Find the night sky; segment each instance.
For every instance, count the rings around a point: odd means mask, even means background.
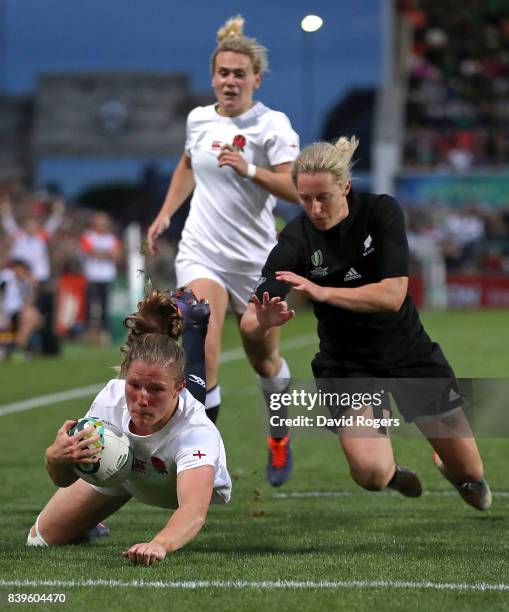
[[[214,48],[217,28],[230,16],[240,13],[246,18],[245,32],[268,47],[271,72],[265,76],[258,97],[269,106],[287,113],[304,144],[319,137],[324,119],[331,108],[350,88],[374,85],[379,82],[381,66],[381,0],[312,0],[230,1],[190,0],[186,2],[165,0],[0,0],[1,39],[0,84],[7,93],[25,93],[34,90],[39,73],[96,70],[123,70],[184,71],[191,75],[193,89],[204,92],[210,88],[209,57]],[[302,33],[299,23],[308,12],[321,15],[325,23],[321,30],[312,34]],[[312,106],[312,117],[304,119],[305,103]],[[312,88],[314,95],[305,101],[304,88]]]

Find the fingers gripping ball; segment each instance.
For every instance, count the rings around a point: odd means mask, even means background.
[[[77,422],[67,433],[71,436],[93,424],[95,432],[88,433],[86,437],[92,437],[96,432],[100,437],[100,441],[90,444],[89,449],[98,448],[99,460],[94,463],[75,463],[74,468],[78,476],[84,480],[99,487],[110,487],[120,485],[131,473],[133,461],[133,452],[129,438],[116,427],[94,417],[85,417]]]

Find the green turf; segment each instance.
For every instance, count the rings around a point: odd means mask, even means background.
[[[117,589],[106,587],[0,587],[0,609],[6,602],[6,592],[67,592],[66,610],[185,610],[259,610],[263,608],[311,610],[463,610],[509,610],[508,593],[399,588],[354,588],[354,581],[368,582],[381,580],[464,584],[509,584],[507,529],[509,496],[496,496],[492,511],[482,514],[466,506],[430,464],[430,446],[420,438],[397,438],[394,442],[398,458],[419,471],[427,494],[418,500],[407,500],[395,493],[365,493],[352,483],[334,435],[294,437],[295,470],[291,481],[278,491],[265,484],[265,444],[262,436],[255,378],[243,358],[224,363],[221,374],[224,402],[220,423],[234,485],[232,502],[228,506],[211,508],[206,527],[192,543],[162,563],[149,568],[133,567],[119,553],[134,542],[146,540],[167,521],[167,512],[132,502],[109,520],[113,537],[93,545],[31,550],[23,545],[29,527],[53,489],[43,467],[43,454],[63,419],[85,413],[91,398],[68,401],[1,417],[0,580],[103,580],[163,582],[212,580],[265,581],[345,581],[351,586],[329,590],[287,588],[283,590],[215,588],[189,590],[147,587]],[[423,318],[432,337],[440,342],[460,376],[504,377],[509,359],[509,329],[506,311],[470,313],[427,313]],[[118,362],[117,350],[68,346],[62,358],[12,365],[0,364],[1,405],[35,396],[104,381],[111,377],[110,367]],[[486,439],[479,441],[493,490],[509,492],[509,477],[505,469],[509,458],[508,440]],[[317,346],[313,343],[284,351],[296,377],[310,377],[309,362]],[[315,324],[311,314],[300,308],[298,317],[283,329],[284,340],[314,333]],[[223,351],[239,346],[233,320],[228,319]],[[329,493],[328,497],[280,497],[284,494],[314,491]],[[36,604],[30,609],[55,609],[56,605]]]

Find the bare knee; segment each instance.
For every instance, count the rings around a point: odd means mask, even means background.
[[[256,356],[251,357],[248,353],[248,358],[253,368],[258,375],[263,378],[269,378],[273,377],[278,373],[281,368],[282,361],[279,355],[271,356],[267,356],[263,359]]]
[[[35,524],[31,527],[30,534],[33,539],[34,538],[37,543],[36,545],[44,545],[49,546],[66,544],[69,543],[69,539],[65,534],[58,531],[59,530],[46,529],[42,531],[40,525],[38,531]]]
[[[270,335],[262,339],[255,339],[249,338],[240,327],[242,341],[246,355],[251,365],[258,375],[263,378],[271,378],[277,375],[283,365],[283,361],[279,353],[279,340],[278,331],[273,328]]]
[[[41,534],[36,522],[31,528],[26,542],[27,546],[34,547],[46,547],[50,545],[50,544]]]
[[[370,491],[380,491],[386,488],[394,474],[394,465],[387,466],[368,464],[359,464],[350,467],[350,472],[353,479],[360,487]]]

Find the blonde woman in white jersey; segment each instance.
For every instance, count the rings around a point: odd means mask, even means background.
[[[68,420],[60,427],[54,442],[46,451],[46,467],[51,478],[59,488],[38,517],[28,536],[28,546],[59,545],[80,542],[100,522],[134,498],[146,504],[175,510],[164,527],[148,541],[133,544],[122,554],[136,564],[151,565],[182,547],[198,533],[204,524],[210,503],[226,503],[230,500],[231,482],[227,469],[224,447],[218,430],[206,416],[204,407],[185,387],[185,361],[183,349],[176,341],[182,331],[183,321],[177,310],[177,303],[164,293],[152,292],[140,303],[138,312],[127,317],[125,323],[129,330],[128,340],[122,351],[121,378],[111,380],[96,398],[87,414],[113,424],[129,437],[135,457],[134,468],[125,482],[114,488],[96,487],[78,478],[73,469],[75,462],[92,463],[97,461],[97,449],[90,449],[90,444],[99,440],[99,434],[86,437],[93,429],[86,429],[69,436],[68,431],[77,421]]]
[[[277,197],[297,203],[298,197],[290,177],[291,163],[299,151],[299,140],[285,114],[270,109],[252,98],[261,83],[262,75],[267,69],[267,50],[255,40],[243,34],[243,19],[238,17],[229,20],[218,32],[218,45],[212,56],[212,84],[217,100],[217,104],[194,109],[188,116],[185,151],[176,169],[160,212],[148,231],[149,251],[156,252],[154,242],[169,226],[172,216],[194,189],[190,211],[182,235],[176,260],[177,285],[190,287],[198,298],[209,300],[211,315],[206,341],[207,415],[215,422],[220,403],[220,390],[217,377],[221,347],[221,332],[229,302],[239,321],[248,303],[266,258],[276,242],[273,208]],[[261,386],[265,393],[282,391],[287,385],[291,373],[279,353],[279,331],[274,327],[262,338],[256,340],[241,336],[248,360],[261,378]],[[274,486],[282,485],[290,475],[292,463],[287,428],[271,429],[267,477]]]

